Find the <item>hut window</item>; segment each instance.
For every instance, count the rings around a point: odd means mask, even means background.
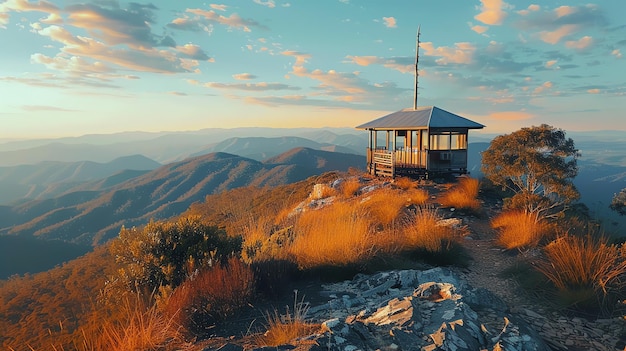
[[[467,149],[467,134],[453,134],[455,135],[451,135],[451,149],[455,150],[466,149]]]
[[[430,148],[432,150],[450,150],[450,137],[452,137],[448,134],[439,134],[437,135],[430,135],[431,139]]]

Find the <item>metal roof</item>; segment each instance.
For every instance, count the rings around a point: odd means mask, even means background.
[[[415,109],[409,108],[395,112],[355,127],[358,129],[370,129],[389,130],[404,129],[427,128],[456,128],[479,129],[484,128],[485,126],[439,108],[434,106],[426,106]]]

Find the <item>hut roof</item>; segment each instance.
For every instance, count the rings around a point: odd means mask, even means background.
[[[434,106],[427,106],[414,109],[410,108],[401,110],[376,119],[356,127],[358,129],[367,129],[388,130],[418,128],[420,129],[433,128],[456,128],[479,129],[484,128],[484,125],[472,121]]]

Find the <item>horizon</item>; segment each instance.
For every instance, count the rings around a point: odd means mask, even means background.
[[[4,71],[0,76],[0,94],[8,98],[0,102],[0,120],[4,126],[0,140],[52,139],[127,132],[172,133],[213,128],[349,128],[412,105],[413,101],[417,27],[421,26],[419,61],[419,106],[436,106],[487,126],[480,134],[501,134],[544,123],[569,132],[626,130],[626,120],[619,116],[626,107],[626,89],[617,74],[623,64],[623,14],[626,3],[611,0],[592,4],[577,0],[568,0],[566,5],[552,1],[529,5],[520,1],[476,0],[469,2],[406,3],[399,1],[363,4],[348,0],[297,3],[279,0],[207,3],[192,1],[182,4],[174,2],[76,1],[70,2],[8,0],[0,3],[0,37],[6,42]]]

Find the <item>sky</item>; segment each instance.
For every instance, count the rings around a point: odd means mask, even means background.
[[[145,2],[54,0],[0,0],[0,139],[56,137],[114,133],[124,131],[184,131],[208,128],[264,127],[352,127],[413,105],[417,31],[420,27],[418,106],[435,106],[486,125],[485,133],[508,133],[523,127],[546,123],[566,131],[626,130],[626,0],[503,1],[499,0],[236,0],[215,2],[160,0]]]

